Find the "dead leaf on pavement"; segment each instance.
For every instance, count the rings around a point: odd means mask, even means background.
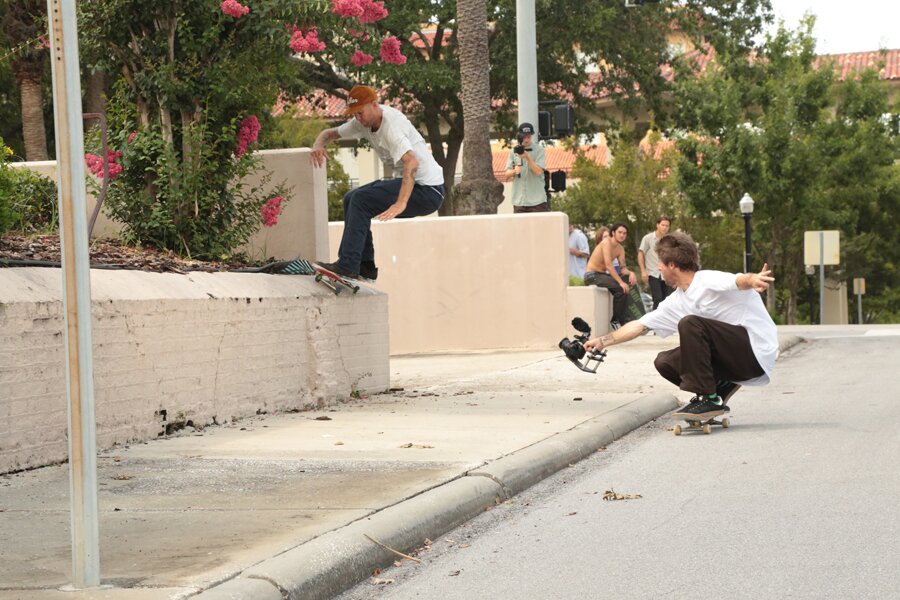
[[[332,418],[326,415],[320,415],[322,416],[318,416],[313,420],[322,421],[328,421],[332,420]]]
[[[621,494],[616,492],[612,489],[605,492],[602,498],[606,501],[615,500],[624,500],[639,499],[643,497],[639,494]]]
[[[398,567],[402,566],[402,562],[400,561],[394,561],[393,564],[394,567]]]
[[[336,445],[344,445],[344,442],[340,441],[337,441],[333,444]]]
[[[373,578],[371,581],[373,585],[388,585],[394,583],[394,579],[387,579]]]
[[[111,478],[114,480],[123,480],[121,481],[133,479],[133,477],[129,475],[116,475]]]
[[[372,572],[372,576],[375,577],[376,577],[382,573],[381,569],[377,567],[375,567]]]
[[[401,448],[408,448],[427,449],[431,449],[435,447],[427,444],[421,444],[405,443],[399,446]]]
[[[572,512],[567,514],[566,516],[572,516],[577,515],[577,510],[576,512]]]
[[[459,576],[461,572],[461,570],[457,570],[450,573],[449,576]]]

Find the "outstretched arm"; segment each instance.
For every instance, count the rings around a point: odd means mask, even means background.
[[[736,284],[739,289],[744,290],[752,289],[761,293],[767,290],[770,283],[775,280],[766,262],[759,273],[750,273],[740,274],[736,276]]]
[[[588,350],[596,349],[600,350],[613,345],[626,342],[645,334],[651,330],[638,321],[631,321],[620,328],[605,335],[592,339],[585,343],[585,348]]]
[[[314,166],[318,167],[322,166],[327,158],[325,147],[330,141],[341,138],[337,128],[330,128],[321,132],[317,137],[314,143],[312,152],[310,158]]]

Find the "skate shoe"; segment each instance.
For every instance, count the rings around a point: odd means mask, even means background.
[[[350,279],[359,279],[360,274],[341,267],[337,262],[329,263],[322,262],[318,263],[318,266],[339,276]]]

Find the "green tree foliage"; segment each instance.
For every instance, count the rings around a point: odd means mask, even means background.
[[[739,271],[742,259],[742,220],[734,214],[696,214],[679,189],[672,172],[679,159],[676,151],[667,151],[658,158],[646,155],[643,151],[625,140],[620,140],[613,145],[613,158],[611,166],[607,168],[581,157],[577,159],[572,175],[575,181],[557,205],[559,209],[568,214],[570,222],[588,229],[623,221],[629,224],[630,235],[625,245],[629,263],[635,266],[637,252],[642,236],[655,230],[656,218],[665,215],[672,219],[672,228],[690,233],[700,245],[701,259],[704,268]]]
[[[721,53],[707,72],[697,77],[689,65],[683,65],[675,82],[675,123],[690,134],[681,136],[678,146],[682,154],[677,171],[677,181],[696,215],[735,214],[739,198],[746,192],[756,201],[753,217],[753,269],[765,261],[775,269],[778,289],[772,287],[766,297],[770,311],[779,313],[788,324],[796,322],[805,279],[803,260],[803,230],[834,229],[842,230],[842,265],[833,275],[840,278],[849,276],[842,269],[850,268],[871,274],[875,283],[869,292],[877,295],[897,285],[898,235],[895,216],[898,209],[897,167],[893,163],[897,142],[896,117],[891,117],[884,86],[873,72],[840,84],[829,65],[814,66],[813,18],[809,17],[795,33],[782,27],[751,58],[746,52]]]
[[[120,163],[124,170],[110,186],[108,198],[110,215],[124,223],[127,236],[201,258],[225,255],[246,240],[261,223],[260,209],[269,197],[283,192],[269,184],[250,190],[238,182],[260,166],[252,155],[257,131],[252,120],[269,111],[288,82],[297,75],[294,52],[338,54],[343,42],[352,38],[351,28],[356,27],[364,35],[371,26],[334,14],[330,1],[296,2],[289,0],[255,0],[241,4],[237,2],[164,0],[152,3],[135,0],[85,0],[79,3],[80,25],[87,67],[121,75],[109,109],[112,148],[123,153]]]

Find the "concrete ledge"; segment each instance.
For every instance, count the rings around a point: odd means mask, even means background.
[[[245,571],[243,577],[267,580],[277,586],[287,598],[309,600],[330,598],[370,576],[373,568],[388,566],[397,556],[365,538],[364,534],[402,552],[408,552],[423,545],[425,538],[436,538],[476,516],[503,496],[500,486],[487,478],[465,477],[435,488],[338,530],[331,532]],[[221,597],[212,595],[215,589],[196,597],[204,599]]]
[[[795,335],[779,335],[779,352],[784,352],[796,345],[806,341],[805,339],[799,336]]]
[[[491,463],[482,468],[470,472],[469,475],[488,477],[501,484],[508,496],[515,495],[565,467],[588,456],[599,448],[677,407],[679,401],[668,393],[643,397],[584,423],[571,430],[558,434]]]

